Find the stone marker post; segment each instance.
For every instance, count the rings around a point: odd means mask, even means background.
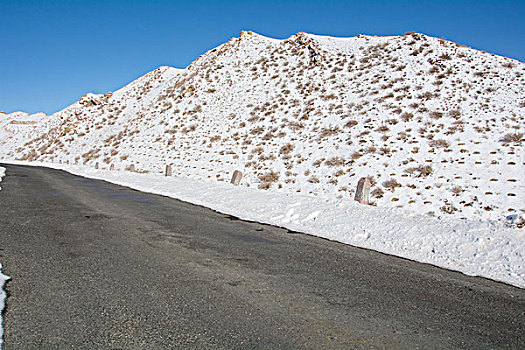
[[[235,170],[232,177],[231,182],[233,185],[237,186],[239,185],[243,175],[241,171]]]
[[[115,166],[116,165],[112,164],[110,166],[110,171],[114,171],[115,170]]]
[[[131,164],[129,167],[129,171],[131,172],[135,172],[135,168],[134,164]]]
[[[99,162],[96,162],[95,167],[95,169],[99,169]]]
[[[368,178],[367,178],[362,177],[358,182],[354,200],[357,201],[362,204],[369,204],[369,195],[371,184]]]
[[[172,169],[171,165],[166,165],[165,174],[166,177],[168,177],[172,176]]]

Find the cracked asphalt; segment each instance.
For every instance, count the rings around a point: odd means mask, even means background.
[[[5,288],[9,295],[4,313],[4,349],[401,349],[525,349],[525,290],[482,278],[469,277],[458,273],[266,225],[245,221],[204,208],[161,196],[143,193],[102,181],[88,179],[47,168],[0,164],[8,170],[0,192],[0,260],[4,266],[4,273],[12,277]]]

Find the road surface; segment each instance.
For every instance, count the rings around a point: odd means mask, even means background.
[[[5,315],[5,349],[154,349],[176,348],[215,349],[461,349],[525,349],[525,290],[481,278],[468,277],[458,273],[266,225],[248,222],[204,208],[161,196],[143,193],[105,182],[74,176],[62,171],[36,167],[1,165],[8,169],[0,193],[0,258],[6,274],[12,277],[6,288],[9,294]]]

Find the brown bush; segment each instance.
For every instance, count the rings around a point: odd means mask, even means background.
[[[340,130],[339,129],[338,127],[334,127],[332,128],[323,128],[321,132],[320,137],[329,137],[338,134]]]
[[[447,148],[450,146],[449,142],[443,139],[437,139],[429,142],[429,145],[432,147],[443,148]]]
[[[271,172],[265,174],[259,175],[258,179],[262,182],[259,186],[260,189],[269,189],[274,182],[278,181],[279,177],[280,176],[278,172],[271,171]]]
[[[379,127],[374,131],[384,133],[389,131],[390,129],[385,125],[383,125]]]
[[[397,180],[393,179],[391,179],[386,181],[381,185],[386,188],[392,191],[394,191],[396,187],[401,187],[401,184],[398,183]]]
[[[294,148],[295,147],[291,144],[289,143],[281,147],[280,152],[280,154],[288,154],[292,152]]]
[[[449,203],[446,204],[439,209],[444,213],[448,214],[452,214],[456,211],[459,210],[451,204]]]
[[[461,117],[461,112],[458,110],[450,110],[448,114],[449,116],[453,118],[458,119]]]
[[[319,183],[320,181],[317,176],[313,175],[308,179],[309,184],[310,183]]]
[[[412,167],[405,170],[406,173],[411,174],[417,173],[416,177],[425,177],[429,176],[433,173],[433,169],[432,166],[428,165],[421,165],[417,167]]]
[[[406,112],[401,115],[401,119],[406,122],[408,122],[412,120],[414,116],[412,113],[411,113]]]
[[[434,111],[430,113],[430,116],[434,119],[441,119],[439,118],[443,117],[444,113],[436,111]]]
[[[354,160],[356,160],[360,158],[361,156],[362,158],[362,153],[358,151],[354,152],[351,156],[351,159]]]
[[[507,133],[502,139],[503,142],[506,143],[519,143],[523,142],[524,138],[523,139],[524,135],[523,133]]]
[[[334,166],[339,166],[344,165],[346,159],[335,156],[325,161],[325,165],[333,167]]]
[[[349,128],[353,127],[358,124],[358,121],[356,120],[352,120],[348,121],[344,126],[347,128]]]
[[[376,198],[382,198],[384,194],[384,191],[383,190],[379,188],[375,188],[371,193],[371,195],[375,197]]]
[[[451,190],[453,194],[457,196],[458,195],[464,191],[462,187],[458,186],[454,186]]]

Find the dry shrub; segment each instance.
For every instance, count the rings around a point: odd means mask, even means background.
[[[84,163],[85,163],[90,160],[94,158],[98,158],[98,157],[97,153],[101,150],[99,149],[93,149],[83,154],[82,157],[84,159]]]
[[[417,173],[416,177],[425,177],[429,176],[433,173],[433,169],[432,166],[428,165],[421,165],[417,167],[412,167],[405,170],[406,173],[411,174]]]
[[[451,190],[453,194],[457,196],[458,195],[462,193],[464,191],[462,187],[458,186],[454,186]]]
[[[335,166],[339,166],[344,165],[345,161],[345,159],[337,156],[334,157],[329,159],[325,161],[325,165],[333,167]]]
[[[383,190],[379,188],[375,188],[371,193],[371,195],[375,197],[376,198],[382,198],[384,194],[384,191]]]
[[[461,117],[461,113],[460,111],[456,109],[457,110],[450,110],[448,114],[449,116],[453,118],[458,119]]]
[[[432,147],[443,148],[447,148],[450,146],[449,142],[443,139],[437,139],[429,142],[429,145]]]
[[[291,144],[289,143],[281,147],[280,152],[280,154],[288,154],[292,152],[294,148],[295,147]]]
[[[318,167],[320,166],[325,159],[326,158],[323,158],[319,159],[313,162],[313,166]]]
[[[38,159],[39,158],[39,154],[37,153],[35,149],[32,149],[26,154],[22,156],[19,160],[26,161],[33,161]]]
[[[349,128],[353,127],[358,124],[358,121],[356,120],[349,120],[344,126],[344,127]]]
[[[385,155],[390,154],[391,150],[390,148],[386,147],[382,147],[380,148],[378,153],[381,155]]]
[[[264,151],[265,150],[261,147],[257,147],[253,149],[252,149],[251,153],[254,154],[262,154]]]
[[[385,125],[383,125],[379,127],[374,131],[384,133],[389,131],[390,129]]]
[[[434,111],[430,113],[430,116],[434,119],[439,119],[443,117],[444,113],[438,111]]]
[[[358,151],[357,151],[353,153],[351,157],[352,160],[356,160],[360,158],[361,156],[362,158],[362,153]]]
[[[502,139],[503,142],[506,143],[519,143],[523,142],[524,139],[523,138],[524,134],[522,133],[507,133]]]
[[[333,127],[329,128],[323,128],[321,132],[320,137],[324,138],[325,137],[331,137],[329,136],[337,135],[339,132],[340,131],[338,127]]]
[[[398,183],[397,180],[393,179],[391,179],[384,182],[383,183],[383,187],[392,191],[394,191],[396,187],[401,187],[401,184]]]
[[[408,122],[413,119],[414,115],[411,113],[406,112],[401,115],[401,119],[406,122]]]
[[[445,205],[440,208],[441,211],[446,214],[452,214],[456,211],[459,210],[451,204],[450,203],[446,203]]]
[[[320,181],[317,176],[313,175],[308,179],[309,184],[310,183],[319,183]]]
[[[263,174],[258,177],[261,182],[259,186],[260,189],[269,189],[274,182],[278,181],[279,177],[280,176],[278,172],[270,171],[269,173]]]

